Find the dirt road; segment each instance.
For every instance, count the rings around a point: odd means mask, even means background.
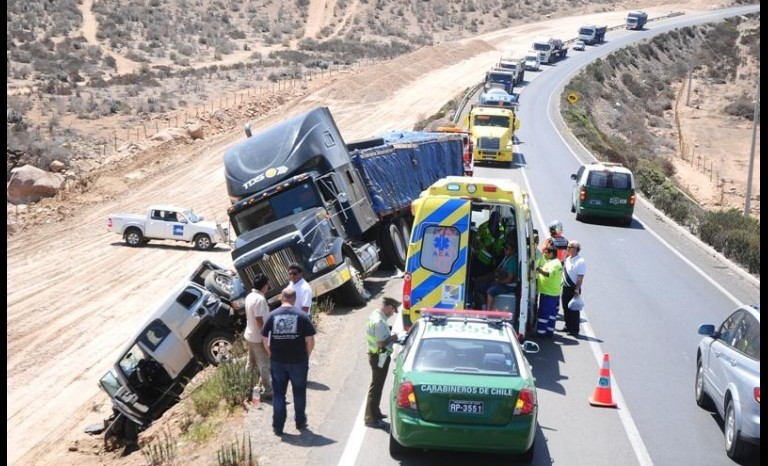
[[[102,409],[107,400],[96,384],[128,339],[158,303],[204,258],[226,266],[231,264],[228,247],[221,245],[209,253],[194,251],[186,244],[156,243],[135,250],[124,246],[118,236],[107,232],[105,222],[110,212],[141,211],[153,203],[170,203],[192,207],[210,219],[224,220],[228,201],[223,177],[222,150],[242,135],[240,130],[185,147],[183,152],[156,153],[156,163],[164,167],[157,175],[146,177],[139,186],[118,195],[107,195],[99,202],[75,203],[75,214],[68,220],[10,236],[7,248],[8,273],[7,284],[7,464],[73,464],[66,460],[67,441],[93,420],[93,411]],[[550,21],[533,28],[529,25],[489,35],[486,41],[479,39],[431,48],[355,74],[284,108],[284,112],[253,123],[256,130],[304,109],[322,105],[329,106],[346,140],[368,137],[389,130],[411,128],[416,121],[437,111],[447,99],[476,83],[502,50],[526,48],[536,34],[571,37],[579,24],[594,21],[612,25],[622,23],[625,11]],[[671,10],[671,6],[648,11],[657,14]],[[128,173],[114,173],[117,183]]]

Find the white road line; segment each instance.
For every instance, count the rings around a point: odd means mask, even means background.
[[[348,438],[343,452],[338,463],[338,466],[354,466],[365,436],[366,429],[364,426],[364,414],[367,400],[364,398],[362,404],[354,421],[352,430]]]
[[[618,382],[613,378],[611,383],[612,391],[616,396],[616,401],[619,405],[618,414],[625,431],[638,461],[641,466],[653,466],[653,463],[645,445],[631,415],[628,407],[620,391]],[[597,342],[593,331],[588,322],[588,318],[586,312],[582,311],[587,322],[583,323],[584,333],[587,336],[598,367],[602,365],[603,353],[601,346]],[[528,192],[530,205],[535,214],[536,219],[544,231],[546,225],[544,221],[526,174],[525,167],[521,167],[521,173]],[[563,140],[564,144],[570,149],[567,143]]]

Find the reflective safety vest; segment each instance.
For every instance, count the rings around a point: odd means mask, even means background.
[[[567,251],[568,244],[568,240],[562,236],[552,236],[546,240],[544,245],[542,251],[546,250],[550,244],[555,246],[557,252],[557,256],[562,263],[565,259],[565,255]]]
[[[499,228],[498,237],[494,238],[490,230],[488,223],[487,222],[478,227],[477,238],[478,242],[480,245],[477,255],[479,261],[483,264],[488,266],[492,266],[496,265],[496,259],[503,251],[505,241],[503,229]]]
[[[376,324],[382,323],[386,326],[386,321],[383,317],[381,311],[377,310],[371,313],[368,320],[366,330],[366,337],[368,349],[368,352],[372,354],[378,354],[380,350],[376,336]],[[389,347],[382,348],[390,354],[393,350]]]

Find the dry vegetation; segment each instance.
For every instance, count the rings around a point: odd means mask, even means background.
[[[744,205],[743,190],[732,186],[744,186],[744,173],[730,159],[739,156],[727,150],[736,146],[734,141],[718,145],[722,154],[715,173],[714,159],[703,168],[715,182],[711,190],[720,192],[720,200],[704,209],[681,192],[678,186],[686,187],[686,179],[673,183],[678,172],[698,163],[693,154],[680,149],[686,147],[691,131],[687,126],[699,126],[702,115],[685,118],[679,116],[680,108],[685,106],[686,96],[681,95],[689,70],[693,67],[694,97],[689,105],[698,111],[705,105],[713,116],[711,124],[704,126],[704,131],[711,132],[715,128],[741,127],[742,137],[748,134],[754,108],[752,98],[744,93],[758,82],[760,65],[759,42],[760,15],[756,14],[698,27],[685,27],[620,50],[587,66],[566,88],[566,93],[575,92],[585,97],[574,106],[563,101],[563,113],[576,135],[597,154],[610,161],[623,163],[635,172],[639,189],[658,207],[679,223],[687,226],[714,247],[758,275],[760,267],[759,220],[742,217],[738,209]],[[759,219],[759,181],[753,212]],[[711,97],[708,102],[695,96],[703,91]],[[727,199],[726,192],[740,194]]]

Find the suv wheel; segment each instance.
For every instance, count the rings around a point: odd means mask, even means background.
[[[213,243],[211,239],[208,235],[204,234],[198,234],[193,240],[195,248],[202,251],[207,251],[213,249],[215,243]]]
[[[713,406],[712,400],[706,392],[704,388],[704,371],[702,363],[700,357],[697,364],[697,370],[695,384],[695,398],[697,405],[707,410],[711,410]]]
[[[232,354],[232,346],[234,342],[234,335],[230,332],[223,330],[212,330],[206,337],[203,343],[203,356],[206,361],[214,366],[230,359]]]

